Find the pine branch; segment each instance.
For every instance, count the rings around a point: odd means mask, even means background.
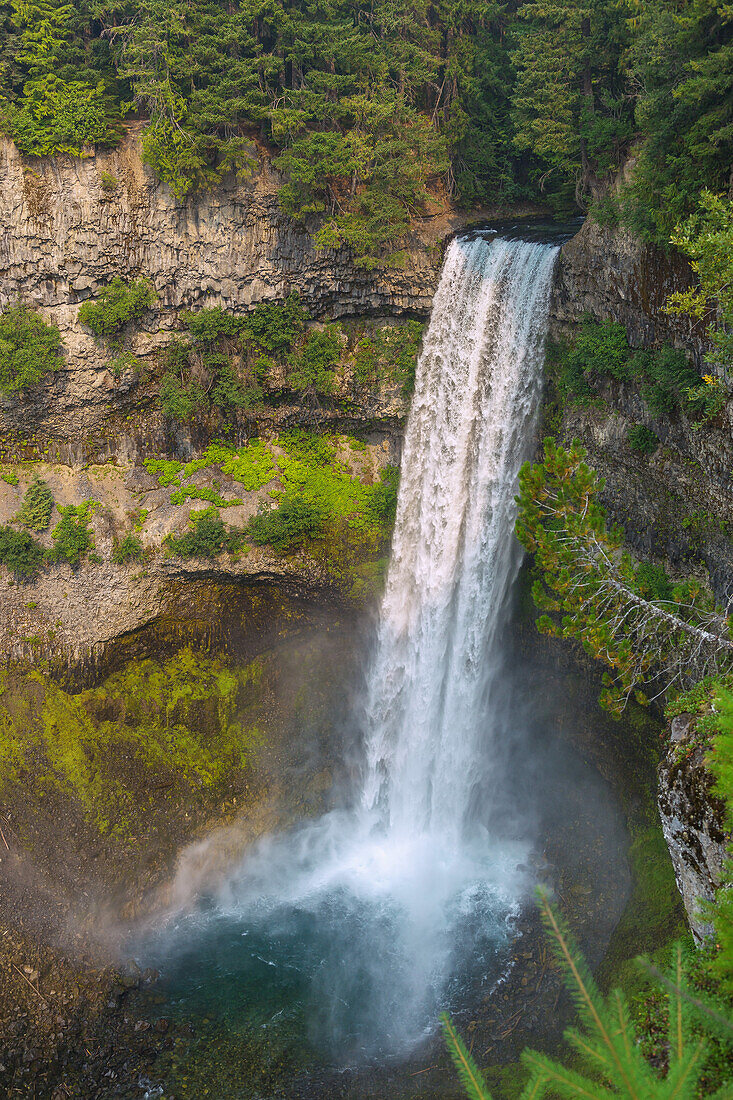
[[[440,1017],[444,1032],[445,1041],[452,1059],[455,1065],[468,1100],[493,1100],[482,1075],[457,1032],[448,1013],[443,1013]]]
[[[625,1046],[629,1054],[628,1061],[622,1058],[605,1021],[601,997],[590,976],[581,955],[573,946],[546,894],[540,891],[540,903],[543,919],[558,945],[557,953],[570,979],[569,984],[575,995],[580,1007],[584,1009],[592,1028],[598,1034],[610,1055],[609,1069],[615,1071],[630,1100],[648,1100],[641,1072],[643,1066],[631,1052],[630,1045]],[[621,1034],[629,1024],[622,1016]]]

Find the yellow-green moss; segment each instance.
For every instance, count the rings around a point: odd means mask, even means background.
[[[196,655],[186,648],[170,659],[134,662],[96,688],[72,696],[41,673],[0,673],[0,791],[27,781],[35,798],[59,792],[78,800],[85,817],[103,833],[123,835],[144,821],[146,810],[163,791],[186,789],[217,791],[234,773],[244,770],[263,739],[255,717],[263,667],[256,661],[242,669],[230,669],[220,659]]]

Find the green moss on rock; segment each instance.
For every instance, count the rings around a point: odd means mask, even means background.
[[[0,792],[26,783],[35,798],[64,795],[76,801],[85,817],[100,833],[124,836],[143,827],[156,801],[177,791],[199,792],[204,798],[217,796],[234,774],[245,771],[263,739],[255,714],[262,673],[258,660],[240,669],[231,669],[220,659],[196,655],[188,648],[166,660],[145,660],[131,664],[95,688],[72,696],[40,672],[0,672]]]

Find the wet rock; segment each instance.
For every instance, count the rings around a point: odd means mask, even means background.
[[[658,801],[663,830],[673,863],[676,879],[694,938],[698,943],[713,932],[713,927],[700,911],[701,902],[712,900],[723,879],[726,843],[724,804],[712,793],[713,780],[705,766],[706,746],[695,742],[694,716],[685,713],[672,721],[669,747],[659,769],[659,788]]]

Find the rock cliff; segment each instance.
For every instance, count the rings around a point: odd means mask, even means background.
[[[700,426],[680,416],[653,415],[642,398],[640,385],[608,383],[593,403],[564,405],[558,431],[565,440],[580,439],[589,451],[589,462],[606,480],[603,500],[612,519],[623,526],[628,542],[637,552],[666,562],[682,572],[697,571],[710,580],[717,598],[724,601],[733,593],[733,481],[733,410],[729,405],[714,422]],[[563,246],[559,257],[551,307],[551,334],[556,338],[568,334],[584,315],[623,323],[632,347],[645,349],[670,344],[686,351],[700,367],[706,347],[702,327],[663,312],[667,295],[690,284],[693,275],[683,258],[641,243],[624,231],[603,229],[588,220],[573,239]],[[661,443],[654,455],[641,455],[628,446],[628,429],[641,423],[653,430]]]
[[[712,901],[716,890],[723,882],[728,836],[725,829],[724,804],[712,794],[713,780],[705,766],[706,746],[695,739],[695,716],[684,714],[672,719],[667,751],[659,770],[659,806],[663,829],[674,867],[676,880],[694,937],[699,942],[714,931],[712,925],[701,910],[701,903]]]
[[[44,450],[69,461],[118,452],[133,453],[144,442],[165,449],[174,442],[150,410],[150,394],[133,369],[116,378],[109,365],[113,354],[77,322],[78,305],[117,275],[126,279],[143,275],[154,285],[158,300],[141,327],[129,337],[130,350],[147,365],[179,326],[180,310],[219,305],[236,313],[297,290],[311,314],[320,319],[369,314],[428,314],[441,262],[441,242],[460,222],[459,216],[446,210],[415,224],[404,266],[368,271],[354,266],[347,251],[318,253],[307,229],[284,216],[278,204],[276,175],[265,158],[245,183],[232,179],[181,204],[142,162],[138,130],[133,125],[120,148],[83,159],[23,158],[9,141],[0,143],[0,306],[22,300],[38,307],[46,320],[60,327],[66,363],[47,383],[26,395],[0,400],[0,438]],[[137,425],[124,427],[124,414],[135,408]]]

